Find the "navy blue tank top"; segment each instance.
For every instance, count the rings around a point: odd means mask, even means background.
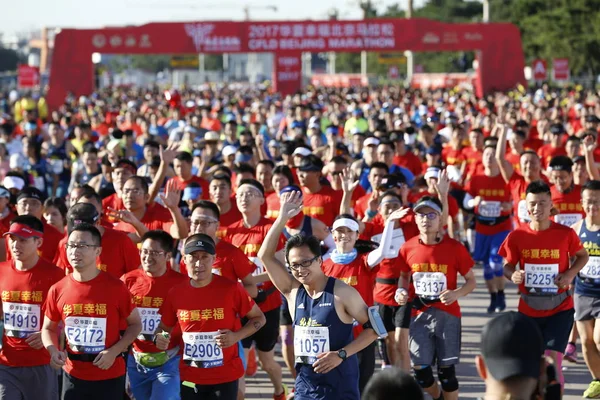
[[[312,236],[312,221],[311,217],[307,216],[305,216],[303,220],[303,222],[302,226],[300,230],[300,234],[304,235],[306,237]],[[288,232],[287,228],[284,228],[283,232],[284,238],[289,239],[292,235]]]
[[[321,296],[315,299],[309,296],[303,286],[299,288],[296,296],[294,322],[295,334],[296,364],[297,377],[295,387],[295,400],[359,400],[360,396],[358,388],[359,373],[357,355],[350,356],[335,369],[325,374],[316,374],[312,366],[315,357],[307,356],[299,356],[299,350],[315,354],[323,352],[324,336],[298,335],[298,329],[313,327],[322,335],[324,327],[328,329],[328,337],[329,351],[336,351],[343,348],[353,341],[353,324],[347,324],[341,321],[335,309],[334,286],[337,279],[329,277],[325,288]]]
[[[585,248],[588,252],[590,257],[588,262],[584,268],[580,271],[575,280],[575,293],[586,296],[596,297],[600,297],[600,231],[592,231],[588,230],[585,220],[581,223],[581,227],[579,237]]]

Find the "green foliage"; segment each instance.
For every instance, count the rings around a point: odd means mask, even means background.
[[[16,71],[18,64],[26,61],[19,54],[19,53],[14,50],[4,48],[0,47],[0,72],[11,71]]]

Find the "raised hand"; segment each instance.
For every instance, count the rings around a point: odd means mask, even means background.
[[[394,220],[398,219],[398,220],[403,218],[412,210],[408,207],[403,207],[401,208],[396,210],[391,214],[389,215],[388,220]]]
[[[447,195],[449,191],[450,185],[450,181],[446,170],[442,170],[439,175],[438,179],[434,187],[437,193],[440,198]]]
[[[588,135],[584,138],[583,142],[585,147],[585,151],[588,152],[592,152],[596,149],[597,145],[597,142],[593,136],[594,135]]]
[[[342,189],[344,193],[352,193],[358,185],[359,181],[355,181],[353,177],[353,175],[350,169],[351,168],[347,168],[342,171],[341,178]]]
[[[280,197],[280,217],[287,221],[288,220],[298,215],[302,210],[302,193],[298,191],[290,192],[283,193]]]
[[[123,222],[131,224],[136,223],[137,219],[134,214],[127,210],[116,210],[111,208],[107,208],[107,215],[110,217]]]
[[[172,163],[176,155],[179,148],[179,144],[177,143],[171,143],[163,150],[162,146],[159,150],[160,159],[166,164],[169,165]]]
[[[159,195],[165,206],[169,209],[173,209],[178,207],[181,197],[181,191],[177,184],[174,180],[169,180],[166,185],[165,189],[165,193]]]

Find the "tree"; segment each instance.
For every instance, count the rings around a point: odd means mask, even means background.
[[[4,48],[0,47],[0,72],[11,71],[16,71],[18,64],[24,62],[23,58],[19,54],[19,53],[14,50]]]

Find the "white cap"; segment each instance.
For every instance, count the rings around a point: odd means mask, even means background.
[[[216,141],[220,140],[220,136],[217,132],[213,131],[209,131],[205,133],[204,140],[211,141]]]
[[[231,155],[233,155],[237,152],[237,148],[236,147],[232,145],[227,145],[229,146],[225,146],[222,150],[222,153],[223,157],[227,157]]]
[[[454,165],[450,165],[446,167],[446,169],[447,175],[449,180],[453,182],[459,182],[461,178],[461,174],[460,170]]]
[[[332,230],[335,230],[341,227],[345,227],[351,229],[352,231],[359,232],[359,224],[355,221],[351,219],[347,218],[342,218],[335,220],[333,224]]]
[[[439,179],[440,169],[436,167],[428,167],[424,177],[427,181],[430,177],[431,178]]]
[[[364,147],[372,145],[378,146],[380,144],[380,140],[378,138],[374,137],[369,137],[367,138],[366,138],[363,144]]]
[[[294,150],[293,155],[299,155],[305,157],[311,154],[312,153],[308,148],[304,147],[299,147]]]
[[[25,158],[22,154],[19,153],[15,153],[10,156],[9,161],[9,168],[11,169],[24,168]]]
[[[8,176],[4,178],[3,182],[3,186],[8,189],[13,189],[22,190],[25,185],[25,184],[24,180],[20,177],[14,176]]]
[[[318,123],[314,122],[310,123],[308,128],[311,129],[320,129],[320,125]]]
[[[393,113],[396,115],[399,115],[403,113],[403,112],[402,108],[398,107],[397,107],[393,109]]]
[[[196,107],[196,102],[195,102],[192,100],[188,100],[185,104],[186,108],[192,108]]]

